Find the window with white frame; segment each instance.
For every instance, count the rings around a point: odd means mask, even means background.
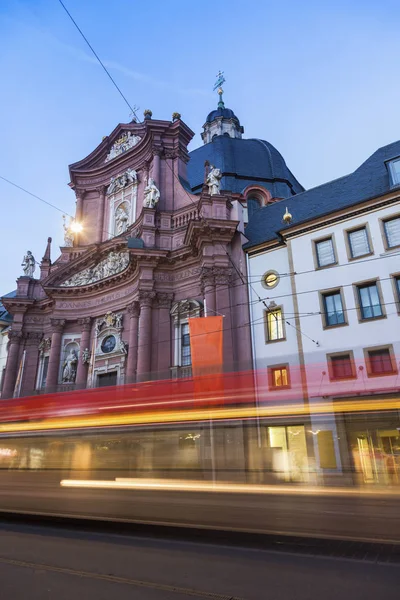
[[[323,240],[317,241],[315,243],[315,249],[317,260],[318,267],[324,267],[336,264],[336,259],[334,247],[332,238],[330,237]]]
[[[265,324],[266,342],[270,342],[277,341],[285,339],[283,316],[282,309],[280,308],[276,308],[265,311]]]
[[[368,236],[367,227],[361,227],[361,228],[348,232],[348,240],[351,258],[356,258],[364,256],[371,253],[371,250]]]
[[[180,366],[191,366],[191,355],[190,342],[189,323],[182,323],[180,328],[181,342],[181,347]]]

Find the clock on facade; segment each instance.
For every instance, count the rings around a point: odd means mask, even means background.
[[[116,345],[116,339],[114,335],[110,335],[105,337],[101,344],[101,349],[103,353],[109,353],[113,351],[115,349]]]

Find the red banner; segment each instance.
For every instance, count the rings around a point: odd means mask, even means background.
[[[223,389],[223,378],[221,377],[223,364],[223,316],[212,316],[214,317],[193,318],[189,320],[190,343],[192,364],[192,372],[195,379],[195,398],[204,400],[207,396],[212,404],[214,398],[218,398],[218,403],[221,403],[221,395],[220,393]]]

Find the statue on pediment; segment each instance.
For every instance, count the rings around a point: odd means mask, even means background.
[[[33,277],[34,272],[36,267],[36,262],[34,257],[31,251],[27,251],[26,255],[23,257],[23,261],[21,265],[23,268],[24,276],[29,277]]]
[[[220,169],[210,164],[210,170],[208,174],[206,179],[206,183],[208,186],[210,195],[217,195],[219,194],[222,175]]]
[[[147,208],[154,208],[158,202],[160,198],[160,192],[156,185],[154,178],[149,177],[147,185],[144,190],[144,197],[143,206]]]
[[[126,187],[136,182],[137,182],[137,173],[133,168],[128,168],[125,172],[110,179],[110,183],[107,189],[107,194],[109,195],[113,194]]]

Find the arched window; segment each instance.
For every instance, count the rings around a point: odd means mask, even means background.
[[[253,196],[249,196],[247,199],[248,217],[250,219],[253,213],[260,208],[261,204],[259,199]]]
[[[183,300],[174,304],[171,310],[171,315],[173,319],[174,331],[173,375],[176,377],[185,377],[191,375],[191,362],[190,339],[188,319],[200,316],[202,307],[200,303],[196,300]]]

